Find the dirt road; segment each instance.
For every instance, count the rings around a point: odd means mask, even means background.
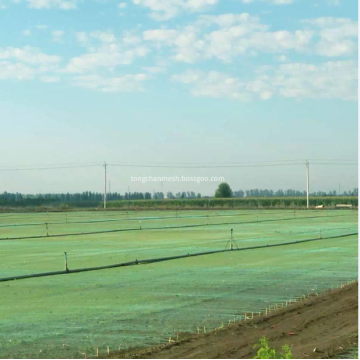
[[[310,298],[302,302],[274,312],[267,316],[262,316],[250,321],[238,323],[220,331],[197,335],[182,334],[178,343],[146,349],[133,349],[129,351],[110,353],[109,358],[227,358],[247,359],[254,358],[256,351],[253,347],[262,336],[266,336],[269,340],[271,346],[279,349],[286,344],[291,345],[293,357],[307,359],[328,358],[352,348],[357,344],[358,324],[358,283],[334,291]]]

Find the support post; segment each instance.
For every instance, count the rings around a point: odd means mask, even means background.
[[[67,252],[64,252],[65,266],[65,271],[66,271],[70,270],[68,269],[67,260]]]
[[[307,209],[309,209],[309,163],[306,159],[306,170],[307,186]]]
[[[233,229],[231,229],[231,233],[230,244],[230,249],[233,250]]]
[[[106,210],[106,206],[107,190],[107,165],[105,161],[104,163],[104,171],[105,169],[104,176],[105,176],[104,183],[104,210]]]

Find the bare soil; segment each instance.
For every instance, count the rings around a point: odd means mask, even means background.
[[[124,351],[110,353],[106,358],[148,358],[159,359],[164,358],[171,359],[181,358],[185,359],[204,358],[224,358],[252,359],[256,354],[254,346],[262,336],[266,336],[271,346],[279,350],[286,344],[291,346],[293,357],[299,359],[333,358],[358,345],[358,284],[356,283],[316,296],[316,295],[287,307],[253,319],[245,322],[236,323],[219,330],[197,335],[191,334],[179,334],[179,340],[173,343],[146,349],[132,349]]]

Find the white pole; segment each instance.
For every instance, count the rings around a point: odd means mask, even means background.
[[[307,185],[307,209],[309,209],[309,163],[310,162],[306,161],[306,169]]]
[[[106,210],[106,205],[107,189],[107,165],[105,161],[104,164],[105,174],[104,189],[104,210]]]

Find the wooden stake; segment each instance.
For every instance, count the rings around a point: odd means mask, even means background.
[[[204,325],[204,333],[206,333],[206,327]]]
[[[96,356],[97,358],[99,355],[99,349],[97,347]]]
[[[109,354],[110,353],[109,346],[107,348],[107,353]]]

